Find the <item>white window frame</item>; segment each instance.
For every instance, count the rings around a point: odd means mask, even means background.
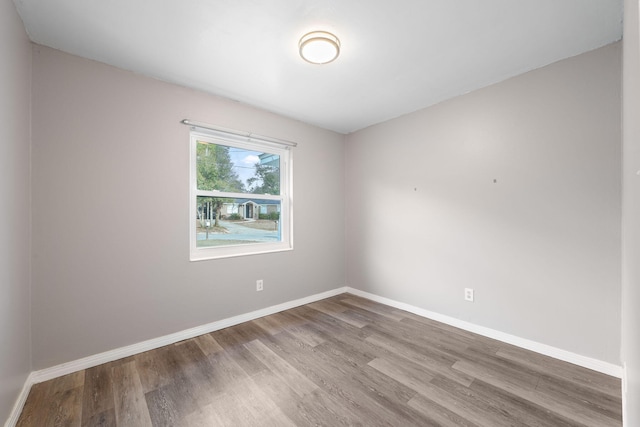
[[[267,141],[255,140],[241,136],[196,128],[190,131],[190,196],[189,219],[190,241],[190,261],[198,261],[269,253],[292,250],[293,246],[292,177],[292,151],[289,147]],[[244,199],[250,198],[280,201],[280,226],[281,240],[277,242],[271,242],[205,247],[197,247],[196,205],[198,196],[205,196]],[[280,156],[280,195],[243,193],[197,190],[197,145],[198,141],[238,148],[275,154]]]

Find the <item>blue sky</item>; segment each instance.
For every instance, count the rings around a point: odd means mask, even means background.
[[[233,147],[229,147],[229,155],[236,171],[242,182],[248,187],[246,180],[254,176],[255,170],[254,165],[259,162],[259,155],[264,153]]]

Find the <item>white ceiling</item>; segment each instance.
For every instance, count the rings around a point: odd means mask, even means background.
[[[342,133],[348,133],[422,108],[527,71],[619,40],[622,35],[622,0],[172,0],[14,0],[29,35],[34,42],[156,78],[220,95]],[[341,55],[335,62],[325,65],[312,65],[302,61],[297,52],[299,38],[310,30],[328,30],[337,35],[342,43]]]

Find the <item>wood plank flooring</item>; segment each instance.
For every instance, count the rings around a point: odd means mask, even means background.
[[[621,426],[620,380],[486,338],[348,294],[338,296],[75,373],[33,386],[17,426],[405,426],[591,426],[596,427]]]

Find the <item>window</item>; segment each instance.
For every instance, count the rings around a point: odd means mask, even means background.
[[[223,132],[201,130],[197,128],[190,133],[191,147],[190,185],[191,189],[190,208],[190,257],[192,261],[280,251],[292,249],[291,180],[291,150],[287,146],[258,139],[252,139]]]

